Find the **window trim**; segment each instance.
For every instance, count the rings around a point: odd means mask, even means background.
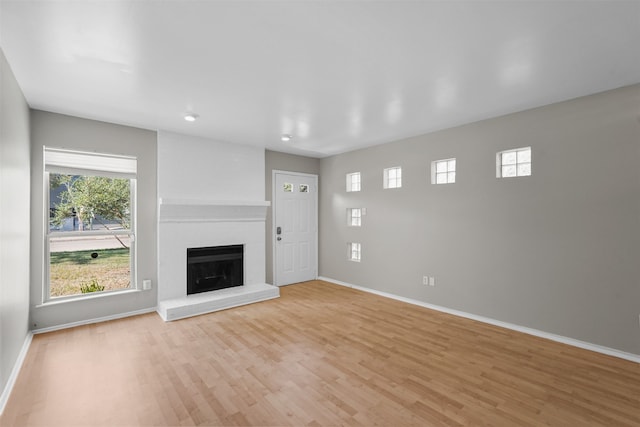
[[[137,216],[137,158],[130,156],[122,156],[66,150],[51,148],[44,146],[43,151],[43,244],[42,305],[92,298],[99,296],[127,293],[134,291],[139,291],[137,276],[137,254],[136,250]],[[129,255],[130,263],[130,282],[129,287],[123,289],[109,290],[85,294],[68,295],[52,297],[50,282],[50,246],[52,238],[75,236],[79,235],[87,237],[106,235],[128,235],[130,239]],[[128,179],[130,184],[130,228],[122,230],[92,230],[56,232],[52,234],[50,228],[50,173],[57,173],[70,175],[97,176],[112,178]],[[79,158],[86,159],[85,155],[95,158],[102,156],[110,160],[116,159],[116,166],[113,171],[109,170],[103,170],[99,167],[83,168],[79,166],[68,165],[60,166],[54,162],[47,164],[47,153],[68,153],[72,156],[78,154]],[[125,165],[119,171],[117,165]]]

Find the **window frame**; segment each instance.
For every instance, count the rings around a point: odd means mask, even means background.
[[[362,225],[362,208],[347,208],[347,226],[352,227],[361,227]],[[355,214],[357,210],[358,214],[359,215],[353,215]],[[354,224],[354,220],[356,220],[357,224]]]
[[[527,146],[513,149],[505,150],[496,153],[496,178],[510,178],[527,177],[532,176],[532,151],[531,146]],[[506,166],[515,166],[516,174],[512,176],[503,176],[503,167],[505,166],[503,163],[503,155],[513,153],[514,153],[516,157],[515,163],[511,164],[507,164]],[[529,162],[518,162],[518,153],[524,152],[529,151]],[[518,173],[518,165],[524,165],[529,164],[529,174],[522,174],[522,175]]]
[[[402,166],[395,166],[393,167],[385,168],[383,171],[383,189],[395,189],[402,188]],[[390,185],[392,181],[389,175],[392,170],[397,175],[393,178],[394,186]]]
[[[121,156],[103,153],[90,153],[72,150],[63,150],[44,146],[43,151],[43,209],[43,225],[44,229],[43,238],[43,285],[42,304],[48,303],[90,298],[98,296],[130,292],[134,290],[138,290],[136,238],[137,230],[137,158],[132,156]],[[130,238],[129,255],[130,279],[129,287],[121,289],[109,290],[80,294],[57,296],[51,296],[50,268],[51,264],[51,240],[57,238],[79,236],[87,237],[98,236],[122,236],[126,235]],[[130,192],[130,229],[106,230],[58,231],[52,232],[50,226],[50,177],[52,173],[81,176],[96,176],[112,178],[128,179]],[[81,156],[85,155],[97,158],[119,158],[136,162],[135,172],[129,173],[118,171],[116,166],[109,170],[109,165],[104,168],[84,168],[80,166],[68,165],[63,166],[46,164],[46,152],[57,152]]]
[[[359,172],[354,172],[350,173],[346,173],[346,192],[357,192],[361,191],[361,184],[362,180],[361,173]],[[354,177],[358,177],[357,181],[352,180]]]
[[[349,261],[356,262],[361,262],[362,258],[362,247],[361,243],[355,242],[349,242],[347,245],[348,252],[347,253],[347,258]],[[355,253],[357,254],[357,258],[354,258],[353,255]],[[357,245],[357,249],[354,250],[354,245]]]
[[[457,158],[453,157],[455,158],[450,158],[432,161],[431,166],[431,183],[438,185],[449,184],[453,184],[457,182],[455,181],[457,174]],[[446,164],[446,172],[437,172],[438,164]],[[446,175],[446,182],[438,182],[438,175]],[[455,162],[453,170],[450,170],[449,167],[451,161]],[[453,175],[453,181],[448,181],[452,173]]]

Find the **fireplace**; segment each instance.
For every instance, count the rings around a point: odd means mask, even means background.
[[[244,285],[243,272],[243,261],[244,245],[230,245],[228,246],[221,246],[197,248],[187,248],[187,295],[240,286]]]

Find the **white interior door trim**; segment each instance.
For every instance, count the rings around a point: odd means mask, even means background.
[[[314,227],[315,231],[315,261],[314,259],[316,270],[315,279],[317,279],[319,273],[318,258],[318,225],[319,201],[318,194],[319,190],[318,181],[318,174],[313,174],[273,169],[272,172],[272,195],[271,199],[272,207],[272,213],[271,217],[272,221],[271,246],[272,244],[272,261],[273,281],[275,286],[280,286],[278,282],[276,236],[276,211],[277,207],[276,196],[276,174],[283,174],[314,178],[315,187],[316,191],[314,192],[316,211]]]

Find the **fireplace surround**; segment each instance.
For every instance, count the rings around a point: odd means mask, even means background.
[[[164,320],[170,321],[279,297],[279,288],[264,283],[265,255],[265,218],[269,202],[259,201],[218,201],[175,199],[159,199],[159,263],[158,312]],[[197,248],[208,250],[214,247],[228,247],[239,245],[242,249],[242,285],[187,294],[188,271],[187,250]],[[203,277],[209,277],[209,284],[216,281],[212,276],[225,275],[204,272]],[[200,256],[207,257],[219,255],[215,253],[201,253]]]

